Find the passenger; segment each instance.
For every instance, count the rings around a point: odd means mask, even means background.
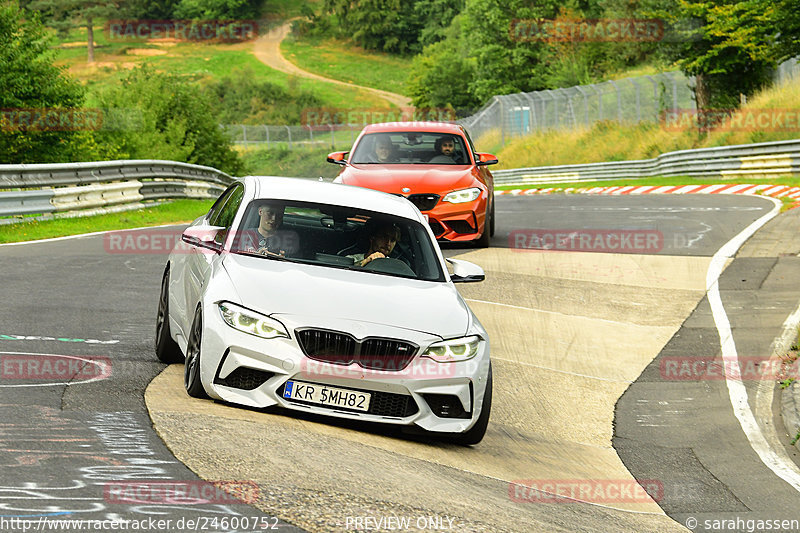
[[[382,221],[377,221],[370,219],[365,226],[366,232],[369,236],[369,246],[367,251],[363,253],[348,255],[346,256],[353,259],[355,264],[362,267],[376,259],[384,258],[388,258],[394,249],[401,235],[400,228],[396,225],[390,222]]]
[[[439,164],[456,164],[455,139],[450,136],[442,136],[437,139],[434,146],[438,154],[432,158],[428,163]]]
[[[283,203],[277,202],[269,202],[258,206],[259,224],[255,232],[247,232],[248,235],[243,236],[244,242],[242,248],[247,251],[264,255],[276,255],[284,257],[297,251],[299,243],[295,232],[281,230],[285,207]]]

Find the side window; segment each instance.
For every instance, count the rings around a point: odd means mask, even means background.
[[[467,140],[468,147],[468,151],[472,153],[472,154],[476,154],[477,153],[474,146],[473,142],[469,135],[469,134],[466,129],[463,129],[464,134]]]
[[[207,218],[209,225],[216,225],[220,215],[220,213],[227,201],[238,185],[234,184],[224,191],[212,206],[208,213]]]
[[[221,231],[216,235],[215,240],[218,244],[222,245],[233,223],[233,221],[239,209],[243,196],[244,190],[243,186],[237,184],[232,190],[222,209],[218,213],[217,221],[211,223],[213,225],[226,227],[225,231]]]

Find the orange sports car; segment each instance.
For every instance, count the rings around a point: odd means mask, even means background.
[[[473,241],[478,247],[488,247],[490,238],[494,233],[495,219],[493,178],[486,166],[499,162],[494,155],[476,152],[466,130],[460,125],[449,123],[422,122],[408,123],[397,122],[368,125],[360,134],[350,152],[335,152],[328,155],[327,161],[343,167],[334,181],[405,196],[426,216],[437,240],[456,242]]]

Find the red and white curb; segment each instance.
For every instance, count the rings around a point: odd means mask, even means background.
[[[713,184],[711,185],[631,186],[615,186],[584,188],[542,188],[516,189],[495,191],[495,195],[528,195],[562,193],[595,194],[624,195],[647,194],[738,194],[770,196],[776,198],[788,197],[798,201],[791,207],[796,207],[800,202],[800,187],[774,184]]]

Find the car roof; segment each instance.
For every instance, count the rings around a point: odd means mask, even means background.
[[[254,200],[265,199],[293,200],[344,206],[380,212],[412,219],[418,221],[422,218],[415,206],[404,197],[399,196],[361,187],[327,182],[321,182],[310,179],[269,176],[247,176],[240,179],[248,190],[252,191]]]
[[[442,133],[461,134],[463,130],[460,125],[448,122],[434,122],[415,121],[411,122],[393,122],[370,124],[363,129],[363,133],[412,131]]]

